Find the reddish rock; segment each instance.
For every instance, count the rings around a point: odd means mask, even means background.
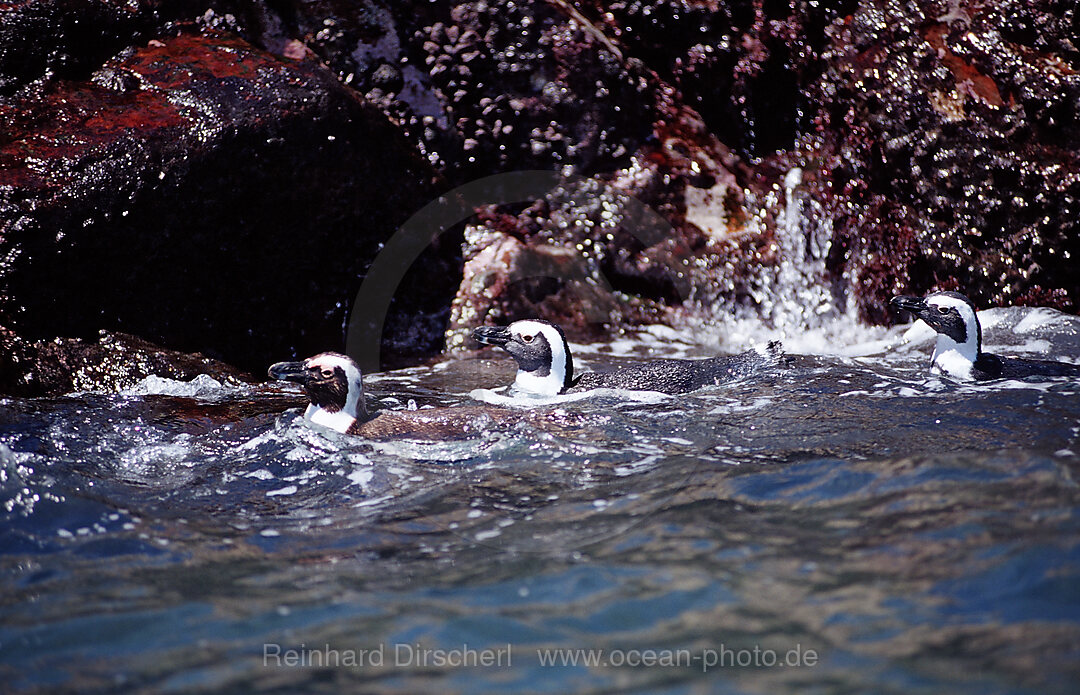
[[[980,304],[1043,303],[1076,311],[1080,289],[1073,267],[1080,248],[1080,138],[1075,105],[1080,99],[1080,63],[1070,5],[1056,0],[958,1],[846,0],[837,3],[643,0],[634,2],[392,3],[363,0],[89,2],[81,11],[69,0],[21,0],[0,19],[0,277],[5,298],[0,323],[33,340],[60,334],[91,338],[99,328],[126,330],[183,350],[205,350],[256,371],[258,363],[341,344],[341,328],[361,274],[382,241],[437,191],[492,173],[538,168],[597,179],[587,186],[574,178],[536,203],[490,210],[472,227],[463,279],[452,235],[415,265],[394,304],[383,354],[405,361],[438,349],[453,294],[452,343],[473,323],[536,314],[566,323],[579,338],[637,321],[672,320],[685,299],[702,310],[756,312],[775,323],[811,321],[851,302],[866,321],[886,322],[890,294],[960,286]],[[628,209],[626,195],[647,205],[667,220],[660,233]],[[82,17],[100,21],[101,39],[93,42]]]
[[[1043,303],[1071,312],[1080,307],[1080,278],[1074,271],[1080,248],[1080,137],[1075,106],[1080,98],[1080,58],[1064,3],[1018,1],[1001,3],[964,2],[861,4],[859,10],[833,25],[831,50],[823,56],[824,75],[809,91],[820,99],[816,130],[807,137],[823,169],[816,192],[836,224],[831,269],[854,283],[862,317],[874,321],[886,321],[885,303],[892,293],[920,293],[932,287],[963,289],[979,306]]]
[[[274,57],[238,39],[213,33],[162,37],[106,63],[85,82],[58,81],[0,103],[4,137],[0,144],[0,247],[4,326],[31,341],[61,335],[92,338],[103,327],[131,332],[183,350],[204,351],[258,373],[276,359],[343,346],[345,318],[367,264],[396,227],[433,195],[435,175],[383,115],[315,65]],[[404,310],[447,307],[455,282],[426,284],[404,304]],[[426,258],[431,267],[457,264],[453,248]],[[441,343],[441,328],[426,338]]]

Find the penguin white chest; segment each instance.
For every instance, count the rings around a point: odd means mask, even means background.
[[[970,357],[960,350],[953,347],[943,349],[936,349],[933,358],[931,371],[936,374],[940,374],[963,380],[972,380],[974,364]]]
[[[346,433],[356,420],[355,417],[344,411],[331,412],[309,403],[303,417],[308,421],[334,430],[341,433]]]
[[[518,389],[528,392],[551,396],[558,395],[562,390],[564,383],[564,378],[561,374],[557,375],[553,370],[543,377],[519,369],[513,385]]]

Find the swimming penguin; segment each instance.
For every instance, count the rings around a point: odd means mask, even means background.
[[[370,438],[384,438],[398,436],[418,436],[424,438],[449,439],[482,431],[502,422],[520,417],[517,413],[488,407],[468,406],[401,411],[382,410],[370,415],[365,404],[361,370],[351,358],[343,354],[326,352],[301,361],[276,363],[269,368],[268,375],[275,379],[299,383],[310,400],[303,416],[308,421],[347,434],[361,435]]]
[[[750,350],[740,354],[699,360],[665,359],[608,372],[586,372],[574,378],[571,352],[563,331],[556,325],[544,320],[532,319],[513,322],[507,327],[482,326],[474,329],[473,336],[478,343],[500,346],[514,358],[519,368],[513,386],[522,391],[548,396],[569,392],[579,392],[599,388],[656,391],[669,394],[685,393],[709,385],[721,384],[777,365],[783,354],[779,341],[770,342],[764,351]]]
[[[962,294],[951,291],[939,291],[922,298],[911,296],[896,296],[889,303],[920,318],[938,333],[932,360],[931,372],[963,380],[984,380],[1004,378],[1017,379],[1032,376],[1080,376],[1080,366],[1065,363],[996,356],[982,351],[982,338],[981,327],[973,303]]]

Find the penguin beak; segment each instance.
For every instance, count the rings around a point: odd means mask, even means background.
[[[890,304],[897,308],[908,312],[916,316],[920,316],[927,311],[928,306],[924,298],[912,296],[897,296],[891,299]]]
[[[272,379],[292,381],[300,383],[304,383],[307,378],[307,370],[304,362],[280,362],[272,365],[268,370],[268,374]]]
[[[473,338],[479,343],[487,345],[503,346],[510,341],[511,337],[509,330],[504,327],[486,326],[481,326],[474,329],[473,334]]]

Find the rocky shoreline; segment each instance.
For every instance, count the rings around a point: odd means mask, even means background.
[[[864,322],[887,323],[890,295],[960,287],[979,305],[1036,304],[1077,312],[1080,290],[1075,264],[1080,250],[1080,56],[1075,8],[1064,2],[645,2],[390,2],[190,0],[19,0],[0,6],[0,392],[19,395],[61,393],[87,380],[86,353],[109,353],[117,332],[139,335],[140,349],[174,357],[137,361],[150,371],[187,360],[174,351],[202,354],[254,374],[276,359],[343,347],[346,323],[368,267],[404,222],[431,201],[481,177],[531,170],[561,172],[565,182],[531,203],[491,204],[439,236],[402,278],[383,325],[383,361],[400,365],[458,347],[470,326],[532,314],[561,322],[577,340],[639,322],[677,322],[681,308],[757,311],[769,321],[770,276],[795,253],[818,261],[802,278],[823,308],[853,310]]]

